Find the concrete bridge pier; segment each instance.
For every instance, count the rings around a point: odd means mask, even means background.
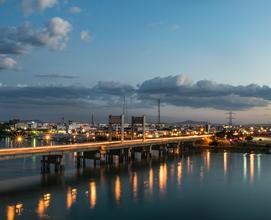
[[[127,162],[132,160],[132,148],[130,147],[128,148],[127,149]]]
[[[84,169],[85,165],[85,159],[83,155],[83,152],[78,152],[76,153],[75,164],[76,168],[79,169],[83,167]]]
[[[174,143],[168,144],[167,148],[168,150],[168,154],[174,155],[179,154],[180,150],[180,142],[178,143]]]
[[[84,168],[86,167],[86,161],[87,159],[92,160],[93,160],[94,167],[96,167],[97,163],[97,161],[100,161],[100,153],[97,151],[86,151],[82,152],[77,152],[76,158],[75,165],[77,169]]]
[[[105,156],[106,158],[106,164],[112,164],[113,162],[113,154],[112,154],[109,152],[111,151],[107,152]]]
[[[142,155],[143,153],[142,158],[142,159],[151,160],[152,156],[152,145],[148,145],[150,146],[146,146],[143,148]]]
[[[182,152],[185,153],[189,152],[189,151],[195,147],[195,141],[187,141],[183,143],[182,148]]]
[[[160,145],[159,150],[159,157],[162,157],[167,155],[168,151],[168,145],[167,144],[165,145]]]
[[[50,173],[50,165],[52,164],[54,165],[54,169],[55,173],[63,172],[64,166],[62,162],[63,155],[43,155],[41,161],[41,174]]]

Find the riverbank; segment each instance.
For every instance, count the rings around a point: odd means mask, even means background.
[[[271,146],[267,144],[251,143],[233,143],[235,144],[227,145],[201,145],[195,146],[202,149],[207,149],[217,151],[217,152],[227,150],[235,152],[243,152],[254,153],[252,152],[259,153],[271,153]]]

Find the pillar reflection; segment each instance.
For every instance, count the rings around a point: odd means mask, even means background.
[[[15,206],[7,206],[7,212],[6,210],[7,217],[6,215],[7,219],[8,220],[14,220],[15,218]]]
[[[191,170],[190,164],[191,166],[190,158],[188,155],[187,160],[187,173],[190,174]]]
[[[154,169],[150,168],[149,173],[149,191],[152,192],[153,192],[154,178],[153,170]]]
[[[138,190],[138,178],[137,173],[134,173],[132,180],[132,184],[133,196],[134,199],[137,198]]]
[[[244,178],[245,181],[247,178],[247,155],[245,154],[243,154],[243,166],[244,174],[243,172]]]
[[[18,203],[15,205],[10,205],[6,207],[6,219],[9,220],[14,220],[16,216],[20,216],[22,214],[23,210],[23,205],[22,203]]]
[[[161,165],[160,164],[159,173],[159,186],[160,192],[165,192],[167,181],[167,164],[165,163]]]
[[[223,156],[224,164],[224,174],[226,175],[227,174],[228,164],[228,157],[227,152],[224,152]]]
[[[210,153],[208,150],[206,154],[206,160],[207,170],[209,173],[210,167]]]
[[[254,155],[255,156],[254,154],[250,154],[250,182],[253,183],[254,179],[255,169],[254,165],[255,159]]]
[[[36,208],[36,212],[41,219],[45,214],[46,209],[49,207],[51,198],[51,194],[49,193],[46,194],[39,200],[37,210]]]
[[[258,154],[257,157],[257,171],[259,177],[261,174],[261,154]]]
[[[66,199],[66,205],[67,209],[70,209],[76,200],[77,192],[77,190],[76,189],[72,189],[69,187],[67,192]]]
[[[96,187],[96,183],[93,181],[91,181],[89,185],[89,196],[90,208],[94,208],[96,206],[97,196]]]
[[[115,182],[115,199],[117,203],[119,203],[121,198],[121,181],[119,176],[117,176]]]
[[[182,174],[182,164],[183,163],[179,162],[177,168],[177,182],[179,186],[181,184]]]

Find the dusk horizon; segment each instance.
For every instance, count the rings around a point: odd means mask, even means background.
[[[98,121],[105,122],[108,114],[121,114],[122,97],[126,96],[128,109],[130,114],[156,116],[155,99],[161,99],[163,116],[171,121],[182,120],[197,120],[225,123],[225,113],[232,111],[236,112],[236,123],[268,123],[270,116],[271,81],[268,77],[271,66],[265,58],[268,51],[268,38],[271,34],[266,27],[266,8],[256,4],[252,1],[241,1],[235,4],[232,1],[210,4],[207,12],[206,5],[197,1],[190,3],[186,1],[174,1],[166,7],[163,1],[146,3],[142,1],[128,4],[123,1],[98,5],[96,0],[89,3],[57,0],[40,1],[24,0],[19,2],[10,0],[0,2],[0,24],[1,28],[0,41],[0,120],[4,121],[16,118],[50,120],[56,120],[62,117],[73,120],[89,120],[90,115],[94,113]],[[151,13],[138,14],[136,9],[150,10],[153,6]],[[201,13],[193,15],[187,11],[194,10]],[[15,16],[9,16],[10,10],[17,12]],[[251,31],[252,26],[258,31],[253,35]],[[239,12],[235,7],[245,5]],[[179,9],[180,13],[169,13]],[[229,14],[233,15],[231,19],[227,19]],[[7,15],[11,19],[4,19]],[[125,11],[120,8],[125,6]]]
[[[13,220],[83,220],[87,219],[150,220],[178,219],[193,220],[264,220],[270,218],[271,150],[271,4],[270,0],[59,0],[0,0],[0,219]]]

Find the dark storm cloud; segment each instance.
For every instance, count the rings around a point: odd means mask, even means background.
[[[129,96],[136,92],[135,91],[134,87],[126,84],[118,83],[120,82],[106,81],[100,81],[93,87],[93,91],[100,94],[108,94],[117,96],[124,95]]]
[[[212,81],[203,80],[193,83],[185,76],[177,75],[179,76],[158,77],[145,81],[140,85],[138,86],[137,95],[139,99],[144,100],[154,101],[158,99],[162,99],[162,102],[176,106],[184,106],[196,108],[212,108],[224,110],[232,109],[233,110],[243,110],[255,107],[267,106],[271,98],[271,88],[267,86],[261,86],[254,84],[243,86],[235,86],[227,84],[219,84]]]
[[[80,77],[75,75],[70,75],[54,74],[39,74],[34,76],[40,78],[56,79],[75,79]]]
[[[21,106],[19,107],[28,106],[37,107],[41,106],[50,108],[50,106],[63,106],[63,112],[67,108],[71,107],[79,109],[90,105],[101,106],[112,108],[121,106],[122,98],[125,95],[129,99],[134,101],[128,105],[134,108],[147,108],[153,106],[160,98],[162,103],[176,106],[198,108],[210,108],[222,110],[244,110],[256,107],[263,107],[269,104],[271,97],[271,88],[267,86],[260,86],[253,84],[245,86],[236,86],[225,84],[218,84],[212,81],[202,80],[194,83],[188,78],[184,76],[171,76],[167,77],[159,77],[145,81],[136,88],[130,85],[117,82],[98,82],[94,87],[64,86],[15,86],[17,87],[0,86],[0,104],[2,107],[7,106]]]
[[[92,88],[75,86],[15,86],[17,87],[0,86],[0,102],[1,106],[6,105],[28,105],[45,106],[43,105],[52,106],[50,105],[59,106],[69,106],[74,105],[78,106],[85,105],[93,103],[97,104],[98,102],[106,100],[106,103],[102,103],[105,105],[109,103],[111,104],[116,102],[119,98],[125,94],[128,95],[132,95],[134,91],[133,87],[123,84],[111,82],[98,83],[98,84]],[[109,84],[113,85],[109,88]]]

